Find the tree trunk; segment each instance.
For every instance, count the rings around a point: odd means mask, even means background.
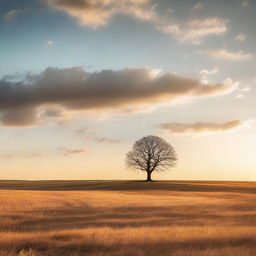
[[[145,181],[152,181],[151,176],[151,172],[149,171],[147,171],[147,180]]]

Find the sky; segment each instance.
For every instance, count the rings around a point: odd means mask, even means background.
[[[0,179],[144,179],[146,174],[125,168],[125,156],[136,140],[147,135],[160,136],[174,147],[178,156],[178,165],[166,173],[154,173],[152,179],[203,180],[256,180],[256,71],[256,0],[250,0],[119,0],[0,0]]]

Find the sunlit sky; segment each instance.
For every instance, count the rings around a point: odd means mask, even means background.
[[[256,15],[256,0],[161,0],[74,0],[0,0],[0,9],[0,179],[144,179],[146,174],[126,169],[124,160],[134,141],[146,135],[153,134],[166,139],[175,149],[179,159],[177,167],[165,173],[153,173],[153,179],[256,180]]]

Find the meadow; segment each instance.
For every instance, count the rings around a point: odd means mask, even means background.
[[[150,183],[135,181],[0,181],[0,256],[7,256],[131,256],[256,256],[256,183],[251,182],[159,181]]]

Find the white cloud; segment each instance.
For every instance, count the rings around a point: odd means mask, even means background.
[[[217,67],[213,68],[215,69],[210,70],[204,69],[200,70],[199,74],[204,75],[206,75],[215,74],[219,72],[219,68]]]
[[[240,99],[245,97],[245,95],[241,94],[239,94],[235,96],[237,97],[235,98]]]
[[[239,87],[240,83],[239,81],[234,81],[230,78],[226,78],[223,82],[223,83],[233,87],[234,88],[238,89],[237,88]]]
[[[50,40],[47,40],[46,43],[49,47],[50,46],[54,45],[54,41]]]
[[[227,25],[227,21],[222,19],[216,18],[209,18],[207,19],[195,19],[187,21],[186,23],[182,25],[182,24],[175,23],[158,27],[159,30],[167,34],[171,35],[180,42],[183,42],[195,44],[200,44],[205,37],[213,35],[220,35],[224,34],[227,30],[228,29]]]
[[[211,70],[203,69],[199,71],[199,73],[202,77],[201,81],[203,82],[201,83],[207,84],[211,81],[208,80],[208,76],[211,75],[215,74],[219,72],[219,69],[220,68],[216,67],[215,68]]]
[[[207,55],[213,58],[217,58],[229,60],[240,61],[248,60],[253,58],[254,57],[252,54],[243,52],[244,51],[239,51],[235,52],[231,51],[228,50],[223,48],[218,48],[220,49],[209,49],[200,51],[200,53],[206,54]]]
[[[249,87],[246,87],[238,89],[243,92],[248,92],[252,89]]]
[[[54,45],[54,41],[50,40],[49,40],[45,42],[47,43],[46,44],[50,46]]]
[[[245,35],[241,33],[239,34],[235,37],[235,40],[242,42],[244,42],[246,39],[246,35]]]

